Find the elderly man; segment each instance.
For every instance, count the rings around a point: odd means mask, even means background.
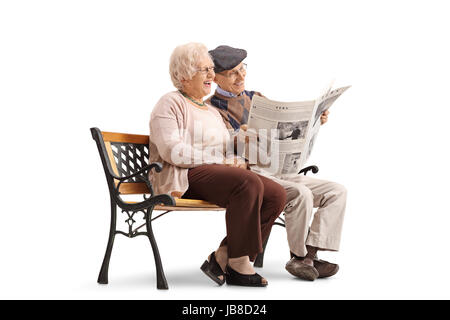
[[[317,259],[317,250],[338,251],[339,247],[346,202],[346,189],[340,184],[301,175],[290,178],[269,177],[284,187],[287,193],[287,204],[285,208],[285,218],[288,241],[291,253],[291,258],[286,265],[287,271],[301,279],[313,281],[317,278],[330,277],[338,272],[339,265]],[[263,96],[258,92],[245,90],[246,64],[242,62],[247,57],[247,52],[242,49],[238,49],[227,46],[220,46],[213,50],[209,51],[214,61],[216,74],[214,81],[218,86],[215,93],[206,101],[218,109],[227,127],[237,132],[241,129],[246,129],[251,102],[253,95]],[[321,125],[327,121],[328,111],[321,115]],[[313,216],[313,208],[317,208],[316,212]]]

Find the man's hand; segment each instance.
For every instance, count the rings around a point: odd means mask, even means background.
[[[321,125],[325,124],[328,120],[328,117],[329,111],[327,110],[323,112],[320,118],[321,124]]]
[[[240,126],[240,130],[241,130],[245,133],[243,134],[247,133],[248,125],[246,124],[244,124]],[[248,144],[249,142],[249,137],[247,134],[245,137],[245,143]]]
[[[239,157],[231,157],[233,158],[229,158],[225,159],[223,164],[230,167],[234,167],[243,169],[247,169],[248,167],[246,162],[245,159],[243,159]]]

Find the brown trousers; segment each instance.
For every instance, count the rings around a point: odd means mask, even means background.
[[[183,197],[204,200],[226,208],[226,227],[227,235],[219,246],[227,245],[229,258],[235,258],[248,255],[253,262],[259,252],[263,251],[262,245],[269,235],[274,222],[283,210],[286,202],[286,193],[283,187],[277,183],[267,178],[247,170],[216,164],[206,164],[189,170],[188,174],[189,186]]]

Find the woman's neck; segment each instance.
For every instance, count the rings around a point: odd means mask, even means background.
[[[179,90],[181,94],[195,104],[199,106],[204,106],[204,103],[202,97],[200,98],[194,96],[183,90]]]

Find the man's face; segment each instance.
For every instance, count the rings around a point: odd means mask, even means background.
[[[245,90],[245,86],[246,66],[242,62],[234,68],[230,70],[226,70],[222,72],[216,74],[214,81],[216,83],[224,90],[232,93],[238,95]]]

